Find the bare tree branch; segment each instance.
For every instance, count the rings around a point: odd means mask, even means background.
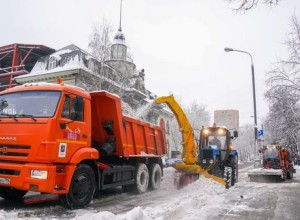
[[[272,6],[277,5],[280,0],[225,0],[227,1],[231,4],[232,4],[234,9],[232,10],[239,12],[245,12],[249,10],[254,8],[255,7],[259,4],[263,4],[265,5]]]

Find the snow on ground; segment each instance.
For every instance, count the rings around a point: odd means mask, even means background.
[[[92,214],[87,213],[83,215],[79,216],[73,219],[80,220],[90,219],[113,220],[162,220],[173,219],[171,220],[182,219],[188,220],[195,219],[206,219],[216,207],[222,207],[224,204],[224,194],[229,193],[223,186],[216,182],[202,177],[197,181],[181,190],[174,189],[173,182],[174,170],[172,167],[164,169],[164,180],[162,183],[161,190],[168,190],[174,193],[173,197],[169,197],[164,201],[159,200],[158,203],[154,202],[154,205],[145,208],[137,207],[124,214],[115,215],[110,212],[100,212]]]
[[[249,182],[246,170],[240,172],[239,181],[235,186],[227,190],[220,184],[209,179],[202,177],[197,181],[180,190],[176,190],[173,185],[173,179],[175,171],[173,168],[166,168],[164,171],[164,178],[160,190],[155,192],[163,195],[162,197],[150,202],[149,205],[142,207],[138,206],[125,213],[117,215],[107,211],[99,211],[87,209],[73,210],[75,214],[74,220],[122,220],[193,220],[217,218],[221,216],[229,217],[228,219],[240,212],[247,211],[254,211],[254,208],[249,205],[247,201],[255,197],[257,193],[266,192],[282,186],[277,184],[259,183],[260,184]],[[21,219],[18,214],[18,210],[8,211],[0,210],[0,220],[15,219]],[[295,166],[297,172],[294,176],[300,178],[300,166]],[[299,183],[285,183],[290,187],[299,187]],[[257,207],[254,212],[258,212],[264,209]],[[42,219],[35,217],[30,217],[26,219]],[[57,219],[52,217],[52,220]]]

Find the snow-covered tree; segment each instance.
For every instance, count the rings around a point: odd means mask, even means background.
[[[212,126],[210,125],[209,124],[210,119],[210,115],[206,108],[207,107],[201,104],[197,103],[197,101],[193,101],[190,105],[186,107],[185,111],[188,118],[194,130],[194,134],[196,139],[199,139],[200,131],[200,130],[202,127],[203,126]]]
[[[239,160],[244,162],[248,162],[253,160],[255,156],[255,151],[256,149],[254,136],[253,131],[254,130],[253,125],[248,124],[239,128],[239,136],[234,142],[234,149],[238,150]]]
[[[181,99],[176,97],[176,101],[179,103],[186,115],[194,131],[195,141],[199,139],[199,130],[200,130],[202,126],[209,126],[210,116],[209,112],[204,105],[200,104],[197,101],[193,101],[190,105],[185,107],[181,100]],[[171,144],[173,149],[181,151],[182,149],[182,137],[181,132],[175,117],[174,118],[171,123],[170,130],[170,134],[172,143]]]
[[[272,142],[275,142],[292,147],[300,142],[300,69],[300,20],[294,15],[291,20],[291,30],[285,43],[289,52],[289,57],[286,59],[282,59],[275,64],[268,74],[267,85],[268,89],[265,95],[269,103],[269,114],[265,124],[267,128],[271,133]]]
[[[93,26],[93,30],[89,38],[89,41],[88,48],[92,55],[99,59],[101,61],[103,61],[110,56],[110,49],[112,42],[111,43],[113,29],[111,24],[104,18],[103,18],[102,22],[98,23]]]

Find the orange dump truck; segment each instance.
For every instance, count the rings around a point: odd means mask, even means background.
[[[20,199],[29,191],[54,194],[58,194],[64,205],[70,208],[81,208],[87,206],[95,196],[99,196],[103,189],[121,186],[125,192],[133,191],[141,194],[148,189],[159,189],[163,172],[161,155],[166,154],[166,148],[165,129],[163,120],[160,121],[160,127],[122,115],[121,102],[119,97],[103,91],[89,93],[79,88],[65,85],[61,81],[58,84],[41,83],[37,84],[27,84],[6,90],[0,93],[0,197],[9,200]]]

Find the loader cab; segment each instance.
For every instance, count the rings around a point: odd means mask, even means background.
[[[280,146],[278,145],[266,145],[268,146],[264,146],[262,151],[263,157],[263,167],[266,168],[273,168],[275,169],[280,168],[281,155],[280,154]]]
[[[268,160],[269,159],[277,159],[279,155],[279,152],[277,148],[275,147],[277,146],[266,146],[265,150],[264,151],[264,159]]]
[[[211,127],[207,128],[203,128],[200,133],[200,137],[199,146],[200,149],[210,149],[223,150],[227,150],[231,142],[230,139],[230,133],[226,128],[222,127]]]
[[[209,168],[212,164],[217,163],[225,163],[231,156],[235,156],[237,153],[236,151],[232,149],[232,137],[230,132],[227,128],[223,127],[220,127],[214,126],[212,127],[202,128],[200,132],[200,139],[198,149],[198,162],[199,160],[201,166],[205,168]]]

